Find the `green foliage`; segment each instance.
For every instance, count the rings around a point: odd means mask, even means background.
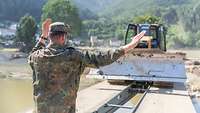
[[[179,20],[178,15],[176,9],[172,8],[167,9],[164,13],[163,13],[161,17],[162,17],[166,24],[167,22],[168,26],[170,24],[176,24],[178,21]]]
[[[112,4],[120,0],[72,0],[73,3],[76,4],[77,8],[78,6],[80,10],[90,9],[90,11],[94,12],[92,13],[96,13],[100,12],[107,7]]]
[[[139,16],[134,18],[133,23],[142,24],[148,23],[149,24],[157,24],[161,23],[161,19],[155,16],[147,15],[143,15],[145,16]]]
[[[104,39],[117,37],[122,40],[126,31],[126,28],[129,23],[161,23],[170,28],[167,35],[168,47],[200,47],[200,18],[200,4],[199,0],[69,0],[6,0],[0,0],[0,18],[1,22],[6,21],[4,20],[18,21],[21,16],[28,12],[30,14],[37,18],[35,19],[44,21],[45,19],[50,17],[55,21],[62,21],[71,25],[72,29],[72,33],[74,37],[79,36],[83,37],[88,38],[92,35],[94,35]],[[40,18],[41,10],[43,11],[42,18]],[[41,6],[46,3],[43,8],[43,10]]]
[[[190,0],[192,1],[184,0],[148,0],[150,1],[144,0],[125,0],[127,1],[121,0],[117,0],[115,3],[108,8],[101,12],[101,15],[108,17],[110,17],[114,20],[119,20],[124,21],[120,23],[130,22],[129,19],[134,17],[133,23],[161,23],[168,27],[169,27],[169,31],[167,35],[167,42],[168,47],[174,48],[195,47],[199,47],[199,42],[200,33],[198,33],[200,28],[199,23],[200,25],[200,18],[199,20],[200,15],[199,10],[200,12],[200,2],[197,0]],[[156,15],[153,18],[149,15]],[[142,16],[144,15],[142,14],[148,14],[146,15]]]
[[[83,33],[83,37],[97,36],[97,37],[102,39],[117,38],[121,40],[124,38],[125,31],[127,24],[122,21],[114,21],[108,18],[100,18],[97,20],[87,20],[83,21],[83,31],[81,31],[85,33]]]
[[[170,27],[168,31],[167,38],[167,42],[168,40],[167,46],[170,48],[180,48],[191,47],[193,48],[200,47],[199,45],[200,43],[199,44],[200,40],[200,31],[199,31],[196,33],[189,31],[185,32],[184,30],[182,27],[184,26],[181,25],[174,25]],[[183,29],[182,31],[181,29],[182,29]]]
[[[182,38],[184,36],[178,36],[177,33],[178,33],[177,29],[175,25],[172,26],[171,25],[168,29],[168,32],[166,37],[167,41],[166,39],[167,43],[167,47],[170,48],[183,48],[185,46],[184,41]]]
[[[170,5],[180,5],[185,4],[189,2],[188,0],[155,0],[157,4],[163,6],[168,7]]]
[[[80,34],[81,25],[81,21],[79,17],[77,8],[71,4],[72,3],[68,0],[50,0],[44,5],[43,9],[42,20],[43,21],[47,18],[51,18],[53,22],[58,21],[64,22],[68,24],[72,27],[72,34],[76,36]]]
[[[84,20],[89,20],[94,19],[94,20],[98,19],[98,16],[90,10],[87,8],[86,9],[80,10],[79,14],[81,19]]]
[[[37,26],[35,20],[32,16],[26,15],[25,16],[21,18],[18,27],[17,25],[16,38],[15,42],[21,42],[25,44],[25,47],[21,48],[21,51],[25,52],[29,52],[32,48],[35,41],[35,35],[37,30]]]
[[[116,18],[126,18],[130,17],[139,16],[142,14],[142,15],[147,12],[155,13],[155,10],[159,8],[161,9],[161,13],[166,13],[162,11],[164,9],[176,7],[180,8],[182,6],[191,3],[197,3],[192,1],[194,0],[188,1],[190,0],[115,0],[111,2],[113,3],[112,4],[108,4],[108,7],[104,9],[100,12],[100,15]]]
[[[194,8],[194,6],[186,6],[182,7],[178,10],[176,11],[179,13],[178,16],[178,24],[177,22],[176,26],[181,26],[183,30],[180,31],[180,27],[177,28],[173,31],[176,36],[176,38],[174,37],[170,38],[175,42],[175,46],[181,43],[181,47],[200,47],[199,45],[200,39],[200,30],[199,32],[200,26],[199,27],[200,22],[199,18],[200,16],[200,12],[199,14],[200,6],[200,1],[198,4],[198,1]]]

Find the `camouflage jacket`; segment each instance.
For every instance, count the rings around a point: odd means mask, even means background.
[[[93,67],[97,68],[101,66],[107,65],[115,61],[124,54],[123,50],[118,49],[114,51],[108,51],[104,53],[100,52],[93,53],[88,51],[83,51],[70,47],[64,46],[52,45],[48,48],[44,48],[40,43],[33,50],[30,54],[28,60],[29,63],[32,68],[33,72],[33,77],[34,99],[36,107],[35,110],[36,113],[75,113],[75,108],[77,93],[79,86],[80,77],[85,67]]]

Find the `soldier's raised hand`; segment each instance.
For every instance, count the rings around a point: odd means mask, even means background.
[[[132,37],[132,41],[128,44],[124,46],[122,46],[122,50],[123,48],[126,54],[129,50],[130,50],[136,47],[142,37],[144,36],[146,32],[144,31],[143,31],[134,37]]]
[[[42,24],[42,36],[43,38],[47,38],[48,37],[49,27],[52,22],[53,21],[49,18],[47,18]]]

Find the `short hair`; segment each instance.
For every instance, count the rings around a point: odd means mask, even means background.
[[[61,32],[53,32],[55,33],[50,33],[49,36],[51,40],[57,39],[62,36],[66,34],[67,33]]]

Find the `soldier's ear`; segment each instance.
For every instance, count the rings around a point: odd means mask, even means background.
[[[64,35],[64,39],[68,39],[68,36],[66,32]]]

